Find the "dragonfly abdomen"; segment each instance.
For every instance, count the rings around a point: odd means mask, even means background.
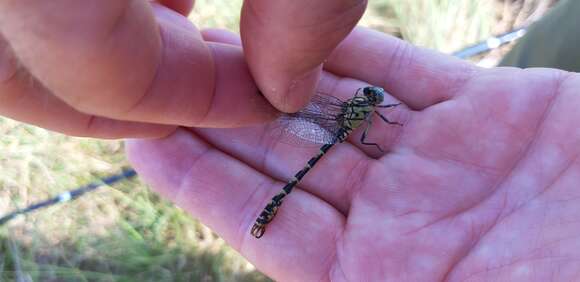
[[[305,167],[295,174],[293,178],[286,184],[280,192],[273,197],[260,214],[252,228],[251,233],[254,237],[259,238],[264,234],[266,225],[272,221],[276,214],[278,209],[282,204],[283,200],[303,178],[327,152],[335,143],[327,144],[322,146],[317,154],[308,161]]]

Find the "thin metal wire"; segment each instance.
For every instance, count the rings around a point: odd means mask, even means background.
[[[527,30],[526,27],[522,27],[487,39],[481,42],[467,47],[451,54],[459,58],[465,59],[484,53],[491,51],[516,40],[524,36]]]
[[[36,203],[32,204],[25,208],[16,210],[0,218],[0,226],[5,224],[19,215],[27,214],[39,209],[48,207],[56,204],[74,200],[84,194],[95,190],[101,187],[112,185],[120,181],[135,177],[137,174],[135,170],[131,168],[124,170],[120,173],[103,178],[96,182],[93,182],[87,185],[60,194],[52,198]]]

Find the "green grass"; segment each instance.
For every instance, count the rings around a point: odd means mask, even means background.
[[[10,222],[6,228],[0,229],[0,278],[10,281],[20,276],[37,281],[59,280],[88,281],[267,281],[256,270],[208,229],[153,193],[141,181],[129,181],[111,188],[104,188],[70,203],[49,208]],[[3,213],[15,207],[22,207],[70,188],[84,184],[98,177],[119,171],[124,166],[128,165],[124,158],[122,144],[118,141],[102,141],[64,136],[6,119],[0,119],[0,127],[4,134],[0,139],[2,150],[0,182]]]
[[[224,242],[207,228],[171,204],[152,193],[144,183],[135,180],[91,193],[74,202],[49,208],[15,220],[0,229],[0,281],[258,281],[269,281]],[[0,118],[0,214],[90,182],[96,178],[117,172],[128,164],[125,159],[121,142],[68,137],[7,119]],[[448,1],[438,0],[377,0],[372,2],[361,24],[397,34],[416,44],[448,52],[487,36],[494,25],[494,10],[490,1],[465,0]],[[199,0],[191,19],[201,27],[221,27],[236,31],[241,1]]]

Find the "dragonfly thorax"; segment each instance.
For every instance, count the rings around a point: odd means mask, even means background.
[[[346,140],[347,136],[354,130],[359,127],[365,122],[368,121],[369,117],[375,110],[375,104],[369,100],[370,99],[366,96],[359,96],[348,100],[345,104],[341,118],[343,131],[341,133],[338,139],[342,142]]]

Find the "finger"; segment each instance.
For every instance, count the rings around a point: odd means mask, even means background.
[[[157,2],[185,16],[188,16],[193,8],[195,1],[193,0],[157,0]]]
[[[246,68],[245,60],[239,55],[243,52],[241,48],[241,41],[239,35],[229,31],[221,29],[204,29],[202,33],[203,38],[214,52],[218,68],[217,73],[226,75],[231,72],[232,62],[236,62],[239,68],[246,70],[239,76],[243,78],[240,82],[249,81],[253,80]],[[248,107],[236,107],[239,103],[227,95],[221,95],[220,97],[224,103],[231,103],[230,109],[222,111],[218,109],[214,111],[215,115],[210,119],[219,119],[223,117],[223,113],[229,113],[225,116],[231,115],[231,109],[237,110],[248,111],[247,115],[251,115],[251,112],[260,112],[264,114],[269,121],[273,120],[279,113],[270,107]],[[219,93],[228,93],[232,96],[240,90],[239,86],[235,85],[222,91],[216,91]],[[258,89],[254,88],[254,93],[259,93]],[[260,95],[260,102],[265,102]],[[256,97],[250,97],[250,99],[256,99]],[[240,123],[241,126],[248,123]]]
[[[249,231],[258,213],[274,194],[278,191],[279,183],[272,187],[273,181],[237,160],[213,148],[185,130],[181,129],[170,137],[159,140],[130,141],[127,145],[129,158],[143,179],[152,184],[155,190],[170,199],[209,226],[261,270],[275,279],[302,281],[319,281],[327,275],[336,246],[334,240],[343,227],[344,219],[338,212],[314,196],[299,190],[285,201],[276,218],[268,227],[267,233],[259,240],[251,236]]]
[[[210,28],[202,30],[202,35],[204,40],[211,42],[215,42],[233,45],[238,46],[243,46],[239,35],[230,31],[222,29],[213,28]]]
[[[245,52],[252,73],[257,83],[264,94],[275,107],[286,112],[295,112],[306,104],[314,92],[316,84],[319,79],[322,63],[332,51],[354,27],[364,12],[367,1],[358,0],[284,1],[253,0],[244,2],[240,25],[240,29]]]
[[[237,47],[229,44],[213,43],[207,43],[215,57],[216,79],[216,83],[214,87],[214,95],[203,118],[194,124],[198,127],[236,127],[261,123],[272,120],[279,114],[260,93],[253,81],[246,64],[241,47]]]
[[[225,44],[206,43],[196,29],[187,19],[173,15],[163,10],[157,10],[162,29],[167,26],[165,33],[166,50],[179,50],[185,54],[169,58],[168,68],[163,73],[163,77],[157,78],[162,82],[149,98],[149,101],[143,101],[144,114],[148,113],[151,108],[155,109],[161,101],[167,100],[170,104],[168,109],[176,108],[187,122],[181,125],[201,127],[233,127],[258,123],[272,119],[278,113],[259,92],[250,74],[241,48]],[[201,64],[196,63],[196,53],[184,53],[201,40],[212,54],[212,66],[207,69]],[[213,71],[214,73],[210,93],[193,84],[206,84],[210,81],[203,81],[196,77],[191,77]],[[195,34],[195,39],[191,41],[183,40],[184,34]],[[185,20],[184,27],[175,25]],[[171,97],[167,97],[166,91],[172,92]],[[167,14],[167,18],[161,15],[160,13]],[[194,63],[182,64],[189,61]]]
[[[119,108],[128,108],[144,94],[149,83],[153,79],[161,53],[161,41],[156,23],[148,2],[144,1],[75,1],[65,0],[49,1],[16,0],[0,2],[0,31],[10,44],[22,64],[41,82],[65,101],[83,110],[93,110],[95,105],[110,113],[119,111]],[[116,105],[111,106],[110,101],[116,101]]]
[[[365,28],[357,28],[341,43],[331,55],[325,65],[325,69],[338,75],[355,78],[384,88],[395,97],[413,109],[419,110],[461,94],[461,90],[468,80],[478,72],[479,68],[467,62],[429,50],[415,47],[403,41],[388,35]]]
[[[233,124],[254,123],[268,119],[267,110],[270,106],[265,100],[256,95],[257,91],[251,80],[245,80],[249,77],[240,50],[225,52],[233,62],[213,58],[215,50],[205,44],[194,26],[185,18],[161,6],[155,6],[155,18],[147,1],[74,1],[60,0],[51,2],[33,1],[3,1],[0,5],[0,31],[8,39],[21,63],[49,90],[77,110],[116,119],[193,126],[229,126]],[[222,114],[218,120],[212,120],[216,112],[231,112],[231,115]],[[235,95],[220,91],[236,89]]]
[[[85,114],[77,111],[49,93],[38,83],[33,80],[23,69],[12,74],[9,79],[0,82],[0,115],[62,133],[69,135],[102,138],[137,138],[166,136],[175,130],[174,126],[122,121]]]

